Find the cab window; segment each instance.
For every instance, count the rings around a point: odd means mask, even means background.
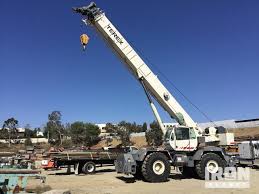
[[[175,130],[176,140],[186,140],[190,139],[189,128],[178,128]]]
[[[190,139],[196,139],[196,135],[194,129],[192,127],[190,130]]]
[[[172,142],[174,139],[174,135],[173,131],[175,131],[173,129],[169,129],[169,131],[168,129],[165,135],[165,140],[167,141],[171,140]]]

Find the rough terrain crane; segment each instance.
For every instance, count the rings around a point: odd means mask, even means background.
[[[83,17],[82,21],[87,25],[93,26],[95,29],[108,44],[139,82],[142,86],[149,102],[155,117],[160,127],[164,134],[164,148],[157,149],[151,148],[143,148],[137,151],[121,155],[117,159],[115,165],[116,171],[119,173],[131,174],[136,177],[143,177],[146,181],[153,182],[162,182],[167,180],[170,174],[171,166],[179,167],[184,175],[192,176],[196,176],[203,179],[205,178],[205,172],[212,173],[217,173],[220,167],[231,166],[234,164],[233,158],[226,153],[225,146],[233,144],[234,140],[233,134],[227,132],[224,128],[211,127],[203,131],[198,126],[173,96],[165,87],[133,48],[109,20],[103,11],[92,2],[90,5],[73,9],[75,12],[80,13]],[[166,130],[152,99],[155,99],[172,118],[180,124]]]

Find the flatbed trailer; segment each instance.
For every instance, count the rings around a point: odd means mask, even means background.
[[[125,152],[124,150],[118,151],[112,151],[106,150],[108,151],[100,150],[88,150],[86,151],[79,151],[75,152],[71,151],[67,151],[55,153],[50,153],[50,157],[51,159],[54,163],[54,168],[67,167],[69,172],[71,167],[74,167],[75,174],[82,174],[80,173],[88,174],[94,174],[97,166],[110,165],[114,165],[115,160],[117,159],[118,155]]]

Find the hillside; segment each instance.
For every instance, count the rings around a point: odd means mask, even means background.
[[[141,136],[143,137],[131,137],[131,141],[133,142],[134,146],[138,147],[138,148],[147,146],[146,140],[145,136]],[[99,148],[106,147],[107,145],[105,141],[106,140],[103,140],[101,141],[96,145],[91,148]],[[110,143],[108,144],[112,147],[114,147],[120,144],[121,142],[119,140],[115,139],[112,139],[114,140]]]
[[[259,127],[255,127],[253,128],[244,128],[234,129],[230,129],[229,131],[234,133],[235,134],[235,138],[238,139],[243,139],[241,140],[245,139],[243,140],[247,139],[247,140],[251,138],[254,139],[259,139]]]
[[[250,138],[255,139],[259,139],[259,127],[256,127],[252,128],[245,128],[233,129],[229,129],[229,132],[233,132],[235,135],[235,139],[238,140],[249,140]],[[132,137],[131,140],[134,144],[134,146],[138,147],[138,148],[147,146],[146,139],[144,136],[142,137]],[[99,148],[107,146],[104,140],[102,141],[101,141],[95,146],[93,147]],[[116,146],[120,144],[120,141],[113,139],[113,141],[109,144],[113,147]]]

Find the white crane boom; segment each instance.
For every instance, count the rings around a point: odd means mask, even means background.
[[[197,128],[196,124],[193,120],[183,108],[160,81],[158,78],[151,70],[148,66],[141,58],[138,54],[121,34],[109,20],[105,15],[100,9],[96,7],[95,3],[91,3],[89,6],[78,8],[74,8],[75,11],[87,17],[83,21],[87,24],[94,26],[98,33],[105,39],[108,44],[119,57],[126,65],[133,74],[142,84],[148,97],[153,111],[163,131],[165,130],[161,120],[157,111],[149,96],[149,92],[158,102],[169,114],[173,118],[180,124],[188,127]]]

